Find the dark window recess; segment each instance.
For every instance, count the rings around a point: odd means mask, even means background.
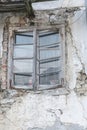
[[[22,85],[27,86],[25,85],[30,86],[32,85],[32,74],[30,77],[28,73],[27,75],[22,74],[24,75],[20,74],[15,74],[15,85]]]
[[[13,61],[13,66],[14,84],[16,86],[25,86],[32,87],[36,85],[36,87],[40,88],[40,85],[52,86],[53,84],[53,88],[56,85],[61,85],[61,81],[62,65],[62,56],[61,43],[60,36],[58,32],[53,32],[46,30],[44,31],[40,31],[37,33],[30,32],[16,33],[15,38],[14,50]],[[34,52],[36,51],[36,55],[33,54],[35,54]]]

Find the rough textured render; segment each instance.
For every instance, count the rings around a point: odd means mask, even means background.
[[[61,89],[49,90],[33,92],[34,91],[17,90],[19,91],[15,90],[8,89],[3,91],[1,88],[0,97],[0,130],[86,130],[87,128],[87,28],[86,9],[84,8],[85,4],[85,0],[80,0],[78,1],[74,0],[70,1],[68,0],[62,1],[64,0],[60,0],[55,2],[39,3],[33,4],[33,7],[35,11],[36,18],[32,21],[31,21],[26,17],[26,13],[6,13],[0,14],[0,51],[0,55],[2,62],[0,79],[2,79],[2,88],[4,89],[8,88],[9,83],[8,70],[10,74],[10,67],[8,51],[9,53],[9,50],[11,55],[11,44],[13,36],[13,30],[27,29],[30,28],[32,22],[34,22],[36,27],[40,26],[44,27],[58,25],[61,23],[65,26],[65,62],[65,74],[66,84],[65,88]],[[71,11],[71,13],[64,16],[64,13],[57,10],[58,7],[66,7],[66,6],[70,7],[74,7],[79,6],[80,10],[75,11]],[[49,21],[49,16],[53,11],[54,15],[50,18],[51,21]],[[57,18],[61,17],[58,13],[62,14],[63,18],[62,20]],[[66,18],[67,15],[67,20]]]

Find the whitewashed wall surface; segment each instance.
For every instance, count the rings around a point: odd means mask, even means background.
[[[71,7],[78,7],[79,5],[80,10],[75,12],[72,17],[68,17],[68,24],[66,24],[65,31],[65,36],[67,48],[66,74],[67,85],[66,88],[68,89],[61,89],[49,90],[33,92],[34,91],[17,90],[19,91],[15,90],[8,89],[0,92],[0,130],[87,130],[87,28],[86,9],[85,0],[77,0],[79,1],[73,0],[55,0],[57,1],[49,2],[33,3],[33,7],[36,12],[37,12],[42,10],[42,16],[43,14],[43,10],[47,10],[60,8]],[[11,24],[11,30],[15,25],[19,27],[18,23],[23,24],[24,24],[22,17],[26,16],[24,15],[26,14],[18,13],[7,13],[9,14],[2,13],[4,14],[0,14],[0,57],[3,58],[3,35],[4,27],[6,23],[6,19],[9,19],[10,26]],[[2,73],[2,80],[4,80],[4,76]]]

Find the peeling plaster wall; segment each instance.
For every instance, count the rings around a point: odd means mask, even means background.
[[[66,29],[66,30],[68,34],[66,35],[70,36],[68,38],[68,60],[67,58],[68,65],[67,76],[69,76],[70,81],[70,85],[69,85],[71,89],[75,88],[76,86],[76,80],[78,76],[78,73],[81,72],[83,73],[83,78],[85,73],[86,75],[87,73],[87,56],[86,58],[87,50],[87,28],[86,17],[85,10],[81,10],[83,11],[78,12],[75,17],[69,20],[69,23],[67,28]]]
[[[36,92],[25,91],[7,90],[5,91],[0,93],[0,130],[33,130],[31,129],[38,130],[86,130],[87,128],[87,54],[87,24],[85,11],[82,9],[81,11],[77,12],[76,11],[76,15],[68,19],[65,29],[66,45],[67,54],[66,57],[66,75],[67,87],[70,93],[66,93],[65,90],[62,90],[62,95],[59,90],[52,91]],[[0,46],[2,51],[1,51],[0,55],[2,58],[3,46],[2,48],[3,34],[3,30],[5,25],[6,17],[10,18],[10,24],[12,24],[13,28],[15,23],[18,27],[20,22],[20,26],[24,24],[23,17],[22,13],[20,17],[19,18],[19,14],[2,14],[4,15],[0,15]],[[70,1],[70,2],[66,0],[66,1],[58,1],[56,4],[51,5],[51,9],[57,6],[59,2],[63,7],[67,5],[70,6],[78,6],[76,5],[83,6],[85,1],[81,0],[80,0],[76,4],[76,0]],[[44,6],[40,4],[33,5],[35,9],[46,9],[50,7],[50,3],[48,2],[49,3]],[[4,74],[2,78],[4,79]]]
[[[32,93],[26,93],[23,95],[19,97],[15,98],[11,96],[7,99],[5,96],[5,98],[1,100],[0,105],[1,103],[0,120],[0,128],[2,128],[2,130],[7,130],[5,129],[12,130],[10,129],[17,130],[33,130],[31,129],[38,130],[59,130],[57,129],[62,130],[85,130],[87,126],[87,103],[87,97],[77,97],[75,93],[72,91],[68,96],[64,95],[60,96],[53,96],[49,94],[46,94],[46,95],[42,93],[38,94]],[[12,93],[11,91],[10,94]],[[5,95],[6,97],[6,92]]]
[[[0,20],[0,59],[2,56],[2,47],[3,35],[3,26],[4,28],[3,20]],[[2,19],[2,16],[0,14],[0,19]]]

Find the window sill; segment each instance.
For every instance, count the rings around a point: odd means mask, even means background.
[[[31,88],[33,87],[29,88],[27,85],[24,89],[24,86],[14,86],[16,87],[12,87],[12,89],[20,90],[24,90],[28,92],[26,93],[30,92],[28,93],[35,94],[39,94],[50,95],[54,96],[67,95],[69,94],[69,90],[68,90],[64,87],[59,87],[61,88],[58,87],[49,89],[45,89],[41,90],[41,89],[35,91]]]
[[[32,93],[39,94],[43,94],[55,96],[64,95],[68,95],[69,93],[69,92],[66,88],[62,87],[63,88],[57,88],[45,90],[39,90],[35,92]]]

